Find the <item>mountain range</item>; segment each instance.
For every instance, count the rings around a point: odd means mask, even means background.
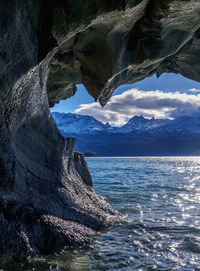
[[[63,113],[53,112],[52,114],[58,128],[64,137],[76,137],[76,150],[83,152],[91,151],[103,156],[135,156],[158,155],[200,155],[200,119],[192,116],[182,116],[172,120],[170,119],[156,119],[154,118],[148,119],[141,116],[133,116],[126,124],[121,127],[113,127],[108,123],[104,124],[91,116],[68,113]]]

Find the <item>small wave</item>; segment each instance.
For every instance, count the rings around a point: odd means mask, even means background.
[[[187,241],[183,242],[180,246],[180,249],[190,252],[198,254],[200,254],[200,245],[197,244],[192,241]]]

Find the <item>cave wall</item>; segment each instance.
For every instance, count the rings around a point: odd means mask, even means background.
[[[86,1],[84,5],[78,2],[76,7],[73,3],[67,6],[62,5],[55,12],[53,22],[53,33],[58,42],[58,50],[52,59],[50,65],[50,71],[47,86],[50,106],[52,106],[61,99],[71,97],[76,91],[75,84],[83,83],[90,94],[104,106],[107,102],[116,88],[123,84],[133,83],[141,80],[154,74],[158,76],[165,72],[179,73],[193,80],[199,81],[199,62],[200,58],[199,39],[200,24],[199,20],[200,6],[199,1],[193,0],[152,0],[134,1],[128,0],[126,1]],[[80,16],[80,22],[77,24],[77,14],[84,14],[87,20]],[[59,31],[56,30],[59,24]]]
[[[172,72],[179,73],[191,79],[199,81],[200,57],[199,47],[200,11],[200,2],[192,0],[108,0],[91,0],[85,1],[57,0],[1,0],[0,5],[0,119],[0,246],[1,261],[8,259],[23,259],[30,255],[52,252],[66,245],[84,245],[106,223],[114,220],[117,214],[105,199],[95,194],[92,185],[92,180],[86,162],[81,154],[73,152],[75,140],[63,138],[58,130],[48,107],[74,95],[76,91],[76,84],[83,83],[90,94],[104,106],[118,85],[139,81],[154,74],[158,76],[164,72]]]
[[[6,263],[11,260],[21,260],[31,255],[51,253],[67,245],[85,245],[95,233],[106,223],[114,219],[117,213],[108,203],[107,200],[95,194],[92,185],[92,180],[86,163],[82,154],[73,152],[75,139],[64,139],[60,133],[50,113],[46,85],[49,72],[49,63],[57,48],[52,49],[52,43],[49,48],[45,42],[40,40],[42,28],[40,14],[43,14],[43,5],[38,1],[1,1],[0,8],[1,14],[2,42],[0,46],[1,58],[0,64],[1,68],[0,125],[0,215],[0,264]],[[41,49],[43,45],[47,47]]]

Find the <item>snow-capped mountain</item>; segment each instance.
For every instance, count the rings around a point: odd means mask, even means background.
[[[145,118],[142,116],[135,116],[130,119],[126,124],[121,127],[113,127],[108,123],[104,124],[93,117],[88,115],[83,115],[68,113],[63,113],[53,112],[52,114],[55,121],[60,131],[66,135],[87,135],[99,133],[113,134],[120,133],[126,134],[135,132],[140,133],[147,131],[153,133],[200,133],[200,118],[196,118],[191,116],[184,116],[177,118],[173,120],[167,119],[157,119],[153,118],[149,119]]]
[[[141,116],[135,116],[128,121],[123,127],[111,127],[108,123],[104,124],[97,120],[92,116],[60,113],[52,113],[59,129],[64,137],[76,137],[76,146],[75,150],[82,152],[94,152],[101,156],[136,156],[145,155],[149,156],[154,155],[200,155],[200,119],[189,116],[183,116],[173,120],[165,119],[147,119]]]
[[[156,129],[159,131],[175,133],[195,133],[199,134],[200,132],[200,118],[191,116],[182,116],[173,120],[169,120],[164,123],[165,124],[160,126]]]
[[[75,114],[69,113],[65,113],[53,112],[52,114],[57,126],[62,133],[69,134],[81,135],[88,134],[93,134],[97,132],[107,132],[112,131],[113,128],[108,124],[109,123],[104,124],[97,120],[93,117],[92,116]]]
[[[200,133],[200,118],[195,117],[191,116],[182,116],[172,120],[168,119],[157,119],[153,118],[149,119],[145,118],[142,116],[135,116],[129,120],[125,125],[119,128],[118,127],[118,132],[123,133],[130,133],[136,131],[142,132],[145,131],[149,131],[159,133]]]
[[[156,129],[156,128],[161,127],[169,121],[168,119],[157,119],[153,118],[149,119],[145,118],[142,116],[135,116],[130,119],[129,120],[125,125],[119,128],[118,127],[118,132],[121,133],[129,133],[135,131],[135,130],[140,131],[144,131]]]

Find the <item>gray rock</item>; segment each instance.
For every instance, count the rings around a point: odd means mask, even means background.
[[[200,33],[200,2],[195,0],[97,0],[79,1],[51,0],[1,0],[0,5],[0,112],[0,185],[0,254],[8,256],[2,258],[19,260],[40,253],[49,253],[68,245],[83,245],[106,223],[114,220],[117,214],[105,199],[94,193],[91,177],[83,157],[77,153],[73,154],[74,139],[64,139],[58,130],[48,107],[74,95],[76,91],[76,84],[83,83],[91,95],[104,106],[117,86],[123,84],[136,82],[154,74],[158,76],[164,72],[176,72],[195,80],[200,81]]]

